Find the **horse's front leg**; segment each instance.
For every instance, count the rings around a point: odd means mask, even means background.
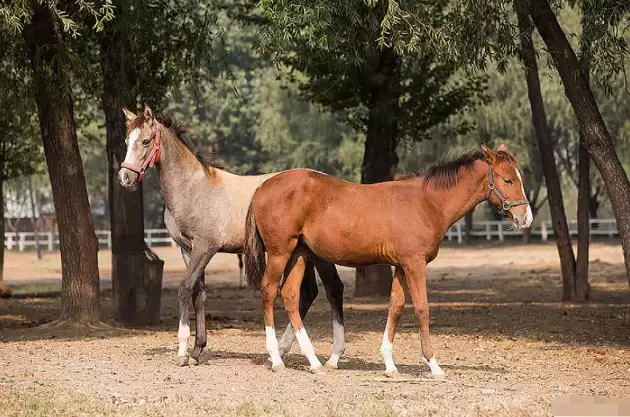
[[[426,283],[426,257],[418,255],[410,259],[405,260],[403,264],[403,269],[409,294],[412,299],[417,320],[419,324],[423,358],[424,362],[428,365],[434,377],[442,377],[445,375],[438,363],[435,357],[429,334],[429,308]]]
[[[206,343],[205,318],[203,303],[205,296],[204,270],[211,258],[216,253],[216,249],[200,245],[194,245],[187,263],[187,268],[186,277],[180,284],[179,293],[180,315],[178,335],[179,348],[178,349],[178,364],[185,367],[189,362],[189,358],[187,354],[187,346],[190,333],[189,307],[193,302],[193,294],[194,296],[194,306],[196,314],[196,324],[195,347],[190,362],[192,364],[198,364],[198,359],[201,352]]]
[[[391,378],[399,373],[393,359],[393,341],[397,326],[398,321],[405,305],[405,301],[404,283],[405,277],[400,267],[396,267],[392,285],[389,305],[387,322],[383,337],[382,344],[380,350],[386,368],[385,375]]]

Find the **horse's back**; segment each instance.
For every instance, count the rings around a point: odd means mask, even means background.
[[[371,263],[375,260],[390,263],[395,256],[391,249],[396,245],[394,240],[414,225],[412,210],[403,210],[407,216],[403,220],[400,209],[414,198],[413,185],[400,182],[391,182],[368,185],[352,183],[313,170],[291,170],[279,174],[265,183],[254,198],[254,208],[258,221],[262,220],[266,223],[263,227],[268,233],[290,237],[299,237],[320,256],[329,262],[346,265]]]

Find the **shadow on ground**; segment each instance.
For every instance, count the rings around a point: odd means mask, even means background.
[[[431,332],[436,335],[447,334],[546,341],[574,345],[594,346],[603,345],[630,346],[630,296],[623,266],[596,261],[591,264],[592,301],[584,303],[558,303],[561,292],[559,272],[556,268],[522,268],[510,266],[461,269],[452,267],[432,268],[429,272],[429,298],[431,305]],[[104,320],[111,328],[104,330],[68,330],[60,331],[40,327],[58,317],[60,306],[59,297],[28,297],[0,300],[0,341],[6,341],[60,338],[75,339],[134,336],[146,332],[164,331],[176,334],[178,322],[177,290],[169,287],[163,290],[161,323],[144,328],[121,327],[113,321],[111,290],[103,291],[101,301]],[[255,335],[262,334],[263,324],[259,295],[252,289],[213,283],[211,277],[207,283],[206,319],[208,330],[238,329]],[[386,317],[387,297],[353,298],[353,277],[346,273],[343,278],[346,283],[345,316],[349,343],[364,332],[383,332]],[[305,321],[308,331],[315,337],[330,337],[330,310],[325,298],[325,293],[321,287],[318,299]],[[417,327],[409,301],[402,318],[398,332],[417,332]],[[353,369],[372,369],[379,365],[350,358]],[[286,323],[286,316],[278,300],[277,309],[277,328],[281,329]]]

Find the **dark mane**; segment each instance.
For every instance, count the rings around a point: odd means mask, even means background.
[[[183,123],[178,121],[174,116],[164,113],[158,113],[154,118],[165,127],[170,130],[173,135],[179,139],[204,167],[209,167],[221,169],[226,169],[223,165],[213,160],[210,152],[199,150],[197,145],[189,138],[187,129]],[[137,117],[137,118],[130,122],[128,128],[130,130],[141,127],[146,119],[142,111]]]
[[[433,165],[426,170],[413,173],[397,177],[400,179],[405,179],[417,177],[423,177],[425,185],[430,184],[437,188],[450,188],[455,186],[459,179],[459,174],[461,169],[471,169],[477,161],[485,160],[485,154],[481,151],[470,151],[453,160],[442,162]],[[505,151],[496,151],[497,162],[508,162],[518,166],[518,162],[514,156],[510,153]]]

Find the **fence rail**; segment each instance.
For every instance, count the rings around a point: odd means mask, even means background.
[[[53,251],[59,247],[59,234],[48,232],[41,233],[27,232],[5,232],[5,247],[10,250],[16,249],[21,252],[28,249],[34,249],[37,241],[42,249]],[[473,222],[471,233],[472,237],[503,241],[507,237],[522,235],[522,231],[513,229],[511,221],[481,221]],[[590,219],[590,236],[619,237],[615,219]],[[176,246],[166,229],[145,229],[145,241],[149,247],[164,246]],[[465,232],[464,221],[458,221],[446,233],[445,239],[449,241],[456,241],[460,244],[464,242]],[[551,221],[543,221],[540,225],[531,229],[531,236],[539,236],[542,241],[546,241],[554,234]],[[97,230],[96,234],[100,247],[112,249],[111,232],[107,230]],[[577,235],[577,220],[568,220],[570,234],[573,236]]]

